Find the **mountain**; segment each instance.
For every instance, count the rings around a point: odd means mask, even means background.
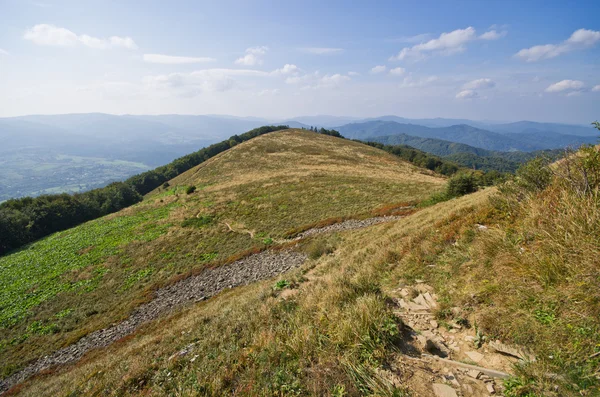
[[[497,395],[593,396],[600,389],[598,343],[600,297],[597,285],[600,225],[596,198],[600,181],[588,176],[599,169],[597,147],[552,165],[553,173],[542,163],[529,164],[508,189],[488,188],[437,203],[425,198],[468,182],[463,174],[449,181],[364,144],[304,131],[290,130],[266,134],[235,146],[172,179],[129,208],[48,237],[0,259],[0,390],[18,396],[91,395],[347,395],[440,395],[439,391],[468,396]]]
[[[505,133],[518,134],[530,131],[545,132],[549,132],[558,134],[583,136],[592,137],[598,137],[598,131],[591,126],[572,125],[555,123],[545,123],[526,121],[519,121],[519,122],[499,124],[489,126],[489,130]]]
[[[381,150],[356,142],[300,130],[288,130],[263,135],[237,145],[189,170],[148,194],[142,202],[110,215],[52,235],[29,245],[26,249],[0,257],[0,325],[1,329],[0,374],[6,374],[24,366],[28,361],[52,352],[65,344],[125,318],[146,298],[152,289],[188,274],[227,263],[250,252],[258,252],[296,232],[350,217],[364,218],[421,200],[440,189],[444,182],[443,177],[415,166]],[[51,332],[26,333],[36,327],[51,327]]]
[[[466,125],[456,125],[448,127],[432,128],[418,125],[408,124],[404,124],[388,121],[370,121],[372,122],[349,124],[336,128],[343,136],[355,139],[367,139],[371,137],[399,134],[404,134],[427,138],[441,139],[469,145],[489,150],[498,150],[502,151],[519,150],[535,150],[540,148],[535,146],[498,133],[480,129]]]
[[[354,123],[335,128],[346,137],[357,139],[369,139],[375,137],[402,134],[425,138],[441,139],[493,151],[530,151],[560,148],[567,146],[579,146],[585,143],[595,143],[597,138],[553,133],[545,133],[528,131],[516,134],[498,133],[466,125],[457,125],[446,127],[433,128],[411,124],[402,124],[391,121],[372,121],[364,123]]]

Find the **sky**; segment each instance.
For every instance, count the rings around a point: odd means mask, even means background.
[[[371,117],[391,114],[411,118],[444,117],[502,121],[531,120],[586,124],[600,118],[600,1],[369,1],[221,1],[0,0],[0,116],[97,112],[117,114],[219,114],[285,119],[293,116],[325,114],[343,116]]]

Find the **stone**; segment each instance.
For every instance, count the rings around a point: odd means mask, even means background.
[[[460,383],[458,381],[456,377],[452,372],[448,372],[448,373],[445,377],[446,379],[454,385],[460,387]]]
[[[430,307],[435,308],[437,307],[437,304],[435,300],[429,292],[425,292],[423,295],[424,298]]]
[[[479,379],[481,377],[482,373],[480,371],[472,369],[473,370],[468,370],[467,375],[475,379]]]
[[[465,352],[465,354],[472,360],[477,363],[480,363],[485,357],[484,355],[478,352],[474,351]]]
[[[462,387],[465,391],[467,396],[472,395],[473,393],[473,389],[471,385],[464,383],[463,382]]]
[[[432,328],[437,329],[439,325],[437,321],[435,320],[430,320],[430,324]]]
[[[458,396],[454,388],[444,384],[434,383],[432,386],[434,393],[435,397],[458,397]]]
[[[493,383],[487,383],[486,386],[487,391],[491,394],[495,394],[496,391]]]
[[[501,343],[498,339],[489,343],[489,346],[493,349],[498,352],[518,358],[524,360],[535,361],[534,356],[523,348],[522,348]]]
[[[424,307],[429,308],[429,305],[425,298],[422,294],[419,294],[415,299],[414,297],[413,302]]]

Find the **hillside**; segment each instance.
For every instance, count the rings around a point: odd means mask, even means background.
[[[538,156],[546,156],[552,158],[556,158],[564,154],[564,149],[543,150],[539,150],[531,152],[515,151],[507,152],[487,150],[464,144],[438,139],[417,137],[404,134],[391,135],[368,138],[368,140],[388,145],[407,145],[438,156],[467,168],[488,171],[495,170],[501,172],[515,172],[521,164],[531,160]]]
[[[403,124],[392,121],[383,121],[379,120],[362,123],[349,124],[336,128],[346,137],[364,140],[379,136],[385,136],[403,134],[424,138],[439,139],[468,145],[483,149],[494,151],[530,151],[560,148],[567,146],[579,146],[585,143],[596,143],[598,134],[587,136],[566,135],[553,132],[529,131],[521,131],[517,133],[500,133],[470,126],[465,124],[434,128],[411,124]]]
[[[261,136],[241,144],[191,169],[145,197],[144,201],[119,212],[52,235],[0,259],[0,298],[2,335],[0,357],[2,377],[21,369],[28,362],[77,341],[83,336],[126,318],[137,306],[151,298],[153,289],[203,269],[230,262],[249,253],[260,251],[318,223],[327,224],[347,218],[363,218],[384,214],[425,198],[444,184],[444,179],[426,170],[418,168],[380,150],[355,142],[299,130],[290,130]]]

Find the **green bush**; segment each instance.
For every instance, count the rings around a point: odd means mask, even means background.
[[[446,189],[446,195],[449,197],[457,197],[472,193],[477,190],[477,182],[476,177],[472,174],[460,174],[451,178],[448,182]]]
[[[196,191],[196,187],[194,186],[188,186],[185,191],[187,195],[194,193]]]

